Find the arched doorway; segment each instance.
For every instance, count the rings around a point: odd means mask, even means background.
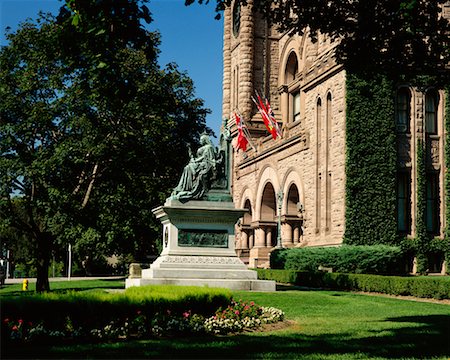
[[[276,197],[274,187],[269,181],[265,186],[263,192],[261,202],[260,223],[260,227],[264,229],[265,235],[265,247],[271,247],[276,246],[276,220],[277,212]]]
[[[303,206],[300,200],[299,189],[298,191],[297,185],[294,183],[289,186],[287,193],[285,213],[282,217],[282,243],[283,247],[292,247],[298,245],[301,241],[302,232],[303,216]]]

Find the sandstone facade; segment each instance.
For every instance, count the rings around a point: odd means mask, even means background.
[[[252,267],[267,267],[270,250],[281,243],[283,247],[308,246],[336,246],[342,244],[345,227],[346,79],[346,72],[333,58],[335,44],[322,34],[316,43],[312,43],[307,34],[300,36],[288,36],[271,29],[262,17],[252,11],[252,0],[247,0],[248,6],[241,8],[235,3],[224,12],[224,29],[223,117],[228,118],[234,109],[238,109],[246,120],[256,147],[245,152],[235,150],[233,158],[232,191],[235,206],[250,210],[237,227],[236,246],[239,256]],[[411,118],[412,135],[406,138],[399,133],[399,142],[406,151],[403,161],[397,166],[414,173],[415,150],[412,139],[425,133],[424,128],[426,92],[410,89],[409,100],[414,114]],[[273,140],[267,132],[259,114],[251,99],[255,90],[269,98],[273,110],[282,125],[283,139]],[[441,90],[440,95],[438,122],[439,132],[430,138],[434,149],[435,159],[433,165],[436,171],[443,168],[444,94]],[[444,196],[441,190],[440,195],[441,233],[444,225]],[[438,178],[440,190],[444,188],[444,171],[439,171]],[[237,131],[235,124],[229,122],[234,136]],[[414,176],[409,180],[414,194]],[[410,235],[414,236],[415,229],[411,228]],[[413,195],[411,209],[415,208]]]

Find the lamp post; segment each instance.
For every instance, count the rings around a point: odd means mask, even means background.
[[[71,245],[69,242],[68,249],[68,281],[72,280],[71,279],[71,272],[72,254],[72,250]]]
[[[282,190],[283,189],[280,189],[277,194],[277,201],[278,213],[277,240],[277,244],[276,248],[282,248],[281,233],[281,215],[282,203],[284,194]]]

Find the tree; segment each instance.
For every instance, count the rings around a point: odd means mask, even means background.
[[[156,235],[157,228],[150,210],[160,204],[174,185],[187,157],[187,144],[196,145],[200,133],[206,129],[205,118],[208,110],[204,109],[202,100],[195,98],[192,81],[172,63],[162,70],[157,63],[159,35],[146,31],[140,22],[152,20],[144,0],[78,0],[67,2],[70,9],[63,5],[58,17],[40,14],[37,24],[26,22],[14,33],[8,34],[9,45],[0,49],[0,220],[4,225],[13,226],[30,235],[36,242],[37,291],[49,290],[47,271],[51,250],[59,243],[70,242],[88,260],[97,254],[127,253],[136,254],[141,243]],[[19,197],[25,209],[25,217],[18,214],[13,205],[15,197]]]
[[[417,75],[421,74],[442,76],[448,80],[448,65],[450,61],[450,22],[442,16],[442,5],[448,0],[275,0],[252,0],[254,7],[264,14],[264,16],[282,32],[303,34],[307,28],[309,36],[315,41],[319,32],[340,43],[335,51],[338,61],[355,70],[367,69],[387,72],[393,74]],[[216,9],[219,13],[232,3],[232,0],[216,0]],[[196,0],[185,0],[188,6]],[[245,5],[249,0],[236,0]],[[204,0],[197,0],[202,4]]]

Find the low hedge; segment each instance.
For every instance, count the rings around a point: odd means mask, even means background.
[[[283,283],[289,283],[301,286],[320,288],[325,288],[335,290],[343,290],[373,292],[383,293],[393,295],[402,295],[419,297],[423,298],[450,299],[450,277],[418,277],[412,276],[408,277],[359,274],[328,273],[285,270],[274,270],[258,269],[258,279],[273,280]]]
[[[174,286],[145,286],[128,288],[124,293],[111,293],[95,291],[80,292],[72,291],[63,293],[25,294],[18,296],[8,296],[2,297],[2,323],[5,318],[14,319],[22,319],[35,323],[42,322],[51,327],[58,327],[69,318],[75,327],[93,328],[102,326],[112,320],[131,318],[138,311],[150,317],[157,313],[166,313],[167,311],[181,314],[188,311],[210,317],[218,308],[229,306],[231,299],[231,292],[227,289]]]
[[[302,271],[317,271],[319,266],[332,268],[334,272],[345,273],[367,274],[402,275],[406,273],[406,259],[405,254],[400,247],[382,245],[366,246],[358,246],[344,245],[339,247],[316,247],[299,248],[276,250],[271,253],[271,268]]]

